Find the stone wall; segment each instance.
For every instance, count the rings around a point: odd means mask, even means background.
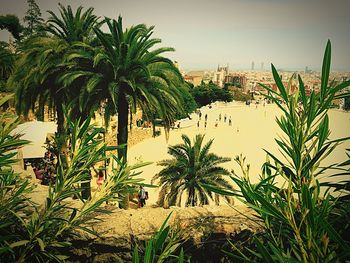
[[[72,262],[117,262],[121,260],[127,262],[131,261],[133,246],[136,243],[144,244],[144,241],[149,239],[161,226],[171,211],[172,213],[169,222],[172,227],[180,230],[180,234],[183,239],[183,245],[192,257],[191,262],[201,262],[203,258],[215,260],[225,254],[220,250],[226,245],[228,245],[227,239],[234,240],[238,238],[244,233],[250,235],[259,231],[259,225],[255,218],[251,209],[241,206],[236,207],[222,206],[203,206],[205,207],[185,208],[171,207],[170,209],[156,208],[146,208],[127,210],[120,210],[118,209],[111,214],[101,216],[102,222],[91,227],[101,235],[98,238],[85,233],[81,238],[73,241],[73,247],[68,253]]]

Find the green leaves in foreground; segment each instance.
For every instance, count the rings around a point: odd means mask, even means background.
[[[173,254],[178,250],[181,243],[179,237],[179,233],[171,229],[169,225],[167,226],[168,221],[172,214],[172,211],[166,219],[160,228],[157,233],[155,233],[149,241],[147,241],[145,249],[144,248],[143,259],[139,254],[139,248],[137,244],[134,249],[133,254],[132,262],[135,263],[144,262],[142,263],[169,262],[177,262],[181,263],[184,262],[184,254],[182,248],[178,257]]]
[[[132,171],[141,166],[128,167],[124,162],[122,166],[117,163],[109,174],[107,182],[86,201],[80,204],[78,199],[74,202],[71,198],[81,194],[80,184],[90,179],[89,174],[90,169],[95,165],[102,162],[106,159],[106,152],[108,148],[104,143],[102,138],[98,140],[99,129],[91,125],[89,118],[79,127],[78,122],[67,121],[71,132],[70,143],[71,147],[67,158],[59,160],[55,185],[49,185],[48,194],[42,206],[31,205],[23,195],[31,190],[28,186],[28,182],[19,179],[10,169],[6,170],[1,167],[2,176],[0,180],[0,191],[1,205],[0,216],[1,220],[0,229],[1,236],[0,241],[0,262],[5,260],[24,262],[33,262],[62,261],[67,258],[61,254],[61,248],[71,246],[68,240],[80,231],[86,232],[93,235],[98,235],[90,227],[97,223],[99,214],[109,212],[101,207],[103,203],[115,198],[118,193],[128,191],[133,184],[138,184],[140,180],[132,176],[138,175]],[[15,139],[5,136],[8,142]],[[6,156],[4,150],[1,155]],[[5,159],[5,164],[10,162]],[[0,146],[2,141],[0,137]]]
[[[235,174],[232,178],[240,190],[239,198],[254,210],[264,225],[264,231],[250,240],[250,245],[244,246],[239,249],[234,243],[232,245],[234,258],[244,261],[259,262],[336,262],[350,259],[350,247],[349,239],[346,235],[349,231],[349,203],[348,180],[340,183],[319,183],[318,179],[320,175],[335,169],[340,172],[332,177],[349,175],[349,161],[325,167],[321,166],[323,159],[330,154],[342,142],[350,138],[329,139],[330,130],[329,126],[328,111],[332,106],[332,101],[337,98],[343,89],[350,85],[350,81],[335,85],[333,81],[329,85],[331,46],[328,40],[324,56],[321,80],[321,87],[319,91],[313,90],[307,97],[302,79],[298,76],[299,89],[296,94],[289,94],[291,80],[286,88],[273,64],[272,71],[278,91],[274,91],[267,87],[262,85],[268,92],[267,98],[271,99],[284,113],[276,121],[284,135],[276,139],[281,155],[276,155],[266,150],[268,159],[263,168],[262,175],[259,182],[255,184],[251,183],[248,174],[249,170],[241,157],[237,157],[236,161],[240,166],[244,176]],[[347,190],[339,198],[334,194],[330,194],[329,186],[338,191]],[[277,177],[282,184],[276,184]]]
[[[25,196],[28,193],[33,190],[29,183],[26,179],[20,177],[20,175],[14,172],[11,166],[16,162],[15,156],[17,155],[16,149],[28,143],[27,141],[20,139],[20,135],[16,134],[12,134],[13,129],[17,126],[19,122],[18,118],[6,113],[1,113],[0,118],[0,261],[5,262],[5,258],[9,261],[13,261],[14,257],[12,256],[16,247],[23,245],[28,242],[25,240],[19,240],[16,236],[23,234],[22,227],[29,218],[25,213],[26,209],[30,204]],[[12,97],[8,96],[0,100],[0,106],[1,106]],[[15,235],[12,230],[16,225],[18,231]]]

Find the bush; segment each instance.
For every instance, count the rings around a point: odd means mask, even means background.
[[[0,147],[1,154],[0,163],[0,237],[0,262],[35,262],[62,261],[68,257],[60,254],[60,249],[71,245],[68,240],[80,231],[97,234],[88,227],[98,220],[96,216],[100,213],[108,212],[101,208],[104,202],[116,198],[117,194],[122,196],[126,193],[132,191],[141,180],[132,176],[140,173],[132,173],[133,169],[142,166],[129,167],[124,163],[120,163],[118,159],[113,157],[118,166],[113,168],[106,183],[86,201],[81,203],[80,207],[72,206],[72,202],[67,202],[68,197],[79,196],[82,201],[80,184],[89,179],[89,170],[97,163],[104,162],[106,150],[111,150],[104,144],[102,139],[96,138],[101,129],[89,125],[89,119],[84,122],[80,128],[77,122],[68,121],[71,134],[70,142],[71,148],[67,159],[60,159],[57,167],[55,184],[49,186],[48,193],[43,207],[39,207],[31,203],[25,195],[33,189],[29,186],[29,182],[13,172],[11,165],[16,161],[12,159],[16,154],[16,149],[28,142],[19,139],[19,135],[9,135],[18,122],[15,118],[5,123],[3,116],[1,120]]]
[[[310,96],[306,95],[303,80],[298,76],[299,89],[295,96],[288,94],[289,87],[284,87],[278,73],[272,64],[272,70],[273,76],[278,88],[278,92],[272,91],[269,87],[259,84],[272,94],[265,96],[272,101],[283,111],[283,115],[276,120],[281,130],[285,134],[276,140],[283,158],[279,158],[267,150],[268,161],[263,165],[260,181],[254,184],[249,179],[249,167],[242,156],[236,158],[236,162],[240,165],[243,175],[234,174],[233,179],[240,189],[239,198],[255,211],[264,229],[263,233],[252,237],[250,247],[244,246],[239,248],[232,243],[232,250],[229,254],[240,261],[287,262],[342,262],[350,259],[349,231],[350,207],[349,177],[350,154],[347,161],[340,164],[334,164],[327,167],[322,167],[320,162],[327,156],[343,141],[350,139],[349,137],[330,140],[329,120],[327,113],[332,101],[349,94],[336,95],[340,91],[350,85],[350,80],[336,86],[328,85],[329,80],[331,49],[331,45],[328,41],[324,57],[321,80],[321,88],[319,93],[311,92]],[[322,184],[318,181],[319,176],[336,168],[337,173],[332,176],[345,176],[344,180],[340,183],[328,182]],[[284,182],[282,186],[277,185],[276,180],[279,176]],[[342,191],[339,198],[337,192],[330,194],[331,190]]]

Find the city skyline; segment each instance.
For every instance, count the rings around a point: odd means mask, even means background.
[[[322,64],[323,53],[328,38],[332,43],[332,70],[350,71],[350,38],[347,27],[350,23],[350,17],[347,13],[349,5],[346,0],[324,1],[326,0],[290,1],[267,0],[263,1],[254,0],[238,1],[221,0],[215,1],[190,1],[180,0],[175,2],[155,0],[141,1],[131,0],[103,1],[81,0],[69,1],[52,1],[36,0],[45,19],[48,15],[46,9],[58,13],[58,2],[64,5],[71,5],[75,10],[80,4],[85,8],[94,7],[96,16],[115,18],[119,15],[123,16],[124,28],[140,23],[144,23],[149,26],[155,25],[154,36],[162,39],[162,46],[169,46],[174,47],[176,51],[165,54],[170,58],[179,62],[180,66],[183,70],[209,70],[214,69],[219,65],[229,65],[231,70],[250,70],[253,60],[255,64],[255,70],[260,70],[262,62],[265,70],[269,70],[271,62],[278,68],[288,70],[304,70],[306,66],[311,70],[319,70]],[[9,14],[15,14],[22,20],[28,7],[25,0],[2,1],[2,7],[0,15]],[[8,33],[3,30],[0,33],[0,39],[8,42]]]

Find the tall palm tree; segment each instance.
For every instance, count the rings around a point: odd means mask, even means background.
[[[69,69],[69,65],[63,63],[65,54],[69,51],[74,42],[89,43],[94,39],[94,28],[100,26],[99,18],[93,14],[93,8],[89,8],[84,13],[82,6],[78,7],[75,13],[69,5],[66,9],[63,5],[59,4],[60,10],[60,17],[48,10],[51,16],[47,21],[45,31],[47,36],[41,36],[28,39],[23,45],[20,59],[12,79],[11,84],[17,87],[16,95],[17,103],[16,110],[21,114],[27,115],[31,109],[33,112],[36,108],[40,117],[43,117],[45,104],[57,114],[57,147],[62,160],[65,158],[65,151],[67,139],[67,129],[65,128],[64,105],[72,108],[72,112],[79,112],[74,102],[76,97],[76,90],[80,90],[80,86],[72,85],[64,89],[60,79],[63,74]],[[81,186],[85,189],[82,193],[84,199],[88,199],[91,193],[89,180]],[[86,119],[88,114],[84,114],[81,120]]]
[[[184,196],[187,198],[185,204],[188,206],[205,205],[209,203],[209,199],[214,200],[216,204],[219,204],[219,196],[211,192],[205,185],[209,185],[218,187],[222,189],[229,189],[233,190],[233,187],[222,177],[226,175],[230,175],[229,171],[218,165],[230,161],[230,158],[220,157],[213,153],[208,153],[213,142],[213,139],[203,145],[204,135],[198,134],[195,138],[193,144],[187,135],[182,134],[183,143],[168,147],[168,153],[174,157],[173,159],[163,160],[157,164],[166,167],[153,177],[152,181],[159,180],[159,184],[161,188],[159,195],[158,202],[159,206],[172,206],[174,205],[181,206],[182,200]],[[234,201],[225,195],[225,199],[229,202]]]
[[[99,29],[94,29],[100,45],[96,46],[76,43],[76,50],[67,56],[67,63],[75,63],[75,71],[67,72],[62,78],[66,86],[83,81],[86,85],[86,89],[80,90],[79,96],[80,108],[88,108],[93,104],[102,102],[106,104],[105,114],[106,124],[112,114],[118,113],[118,126],[117,143],[124,146],[118,150],[118,157],[125,162],[127,158],[128,126],[128,116],[130,111],[135,112],[137,105],[145,112],[157,113],[164,121],[167,132],[174,119],[177,107],[182,107],[182,101],[177,87],[183,83],[182,76],[171,60],[162,56],[162,53],[175,50],[171,48],[160,48],[152,49],[156,44],[161,43],[161,39],[151,38],[153,27],[148,28],[142,24],[123,30],[122,20],[121,16],[116,20],[104,19],[110,33],[104,33]]]
[[[10,82],[11,85],[16,87],[16,108],[19,114],[27,115],[30,111],[37,109],[39,116],[43,116],[44,106],[48,105],[50,109],[55,111],[57,115],[57,132],[59,137],[65,134],[64,121],[63,104],[67,105],[73,98],[72,92],[67,92],[63,87],[59,80],[61,75],[67,71],[69,67],[63,64],[63,56],[67,53],[74,42],[88,42],[92,40],[93,30],[94,26],[99,26],[98,17],[92,14],[94,8],[90,8],[82,13],[82,7],[78,8],[74,14],[70,5],[66,8],[59,3],[61,19],[50,10],[51,17],[47,21],[45,30],[47,34],[44,36],[30,38],[21,45],[20,56],[13,75]]]

